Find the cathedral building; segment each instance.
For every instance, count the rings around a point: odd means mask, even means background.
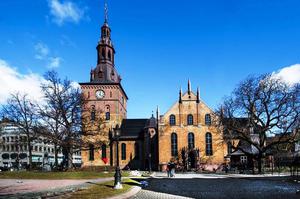
[[[97,52],[97,64],[90,72],[90,82],[80,83],[84,101],[82,114],[83,132],[82,141],[87,144],[82,151],[82,167],[105,166],[116,166],[116,143],[112,134],[113,130],[119,126],[121,130],[119,149],[120,164],[121,168],[128,167],[132,169],[140,169],[165,170],[167,163],[171,160],[175,161],[180,165],[188,169],[192,169],[201,166],[208,169],[217,169],[224,161],[224,148],[222,134],[212,123],[212,110],[201,100],[199,89],[194,94],[189,81],[187,92],[183,93],[180,89],[178,100],[164,115],[159,115],[158,109],[155,116],[152,114],[151,118],[135,119],[127,119],[127,103],[128,97],[121,83],[121,77],[118,73],[115,64],[115,50],[111,38],[111,30],[109,26],[106,13],[104,23],[101,28],[101,35],[96,48]]]

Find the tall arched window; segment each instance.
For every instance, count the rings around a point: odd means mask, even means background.
[[[95,145],[91,144],[89,146],[89,161],[93,161],[94,159],[94,146]]]
[[[206,114],[205,117],[205,124],[207,125],[211,125],[211,118],[210,114]]]
[[[193,149],[195,147],[194,142],[194,133],[190,132],[189,134],[188,132],[188,147],[189,149]]]
[[[193,125],[193,115],[191,114],[190,113],[187,117],[187,124],[189,125]]]
[[[110,120],[110,112],[106,112],[105,117],[106,120]]]
[[[174,116],[173,114],[169,116],[169,121],[170,125],[176,125],[176,119],[175,114]]]
[[[171,154],[173,157],[177,157],[178,155],[177,139],[177,135],[176,133],[172,133],[171,136]]]
[[[127,144],[123,143],[121,145],[121,158],[122,160],[126,160],[126,145]]]
[[[206,155],[209,156],[213,155],[212,146],[212,134],[208,132],[207,132],[205,136],[206,137],[205,141],[206,139]]]
[[[111,62],[112,61],[111,58],[111,51],[108,51],[108,58]]]
[[[91,109],[92,109],[91,112],[91,121],[95,121],[95,106],[92,106]]]
[[[105,53],[105,49],[102,49],[102,55],[101,53],[102,57],[103,58],[105,59],[106,57]]]
[[[108,105],[106,105],[106,111],[105,116],[105,120],[110,120],[110,106]]]
[[[106,144],[102,144],[101,148],[102,154],[102,158],[106,158],[107,157],[106,150],[107,147]]]
[[[137,159],[138,161],[139,157],[139,145],[136,141],[135,146],[135,159]]]

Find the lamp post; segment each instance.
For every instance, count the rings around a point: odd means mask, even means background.
[[[116,125],[116,128],[113,129],[114,137],[114,138],[116,141],[116,150],[117,156],[116,154],[117,162],[117,163],[115,171],[115,176],[114,174],[115,180],[114,185],[114,189],[121,189],[123,188],[121,182],[121,174],[119,164],[119,139],[121,132],[121,128],[120,130],[119,125]]]

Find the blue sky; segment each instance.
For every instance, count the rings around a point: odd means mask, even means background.
[[[154,0],[150,1],[132,0],[123,1],[119,0],[108,0],[109,14],[109,24],[112,30],[112,37],[116,52],[115,56],[117,69],[123,78],[122,83],[129,97],[128,108],[128,118],[149,117],[158,104],[163,114],[178,98],[178,93],[180,86],[186,91],[188,78],[192,83],[192,88],[200,87],[201,97],[210,107],[215,108],[221,101],[223,97],[231,92],[239,81],[251,74],[257,74],[275,72],[294,66],[300,62],[300,1],[296,0],[222,0],[203,1],[199,0],[182,1],[174,0]],[[28,87],[22,89],[34,93],[32,79],[37,80],[50,68],[55,68],[61,75],[77,82],[85,82],[89,80],[89,70],[96,65],[96,45],[100,35],[100,28],[103,22],[103,0],[35,0],[11,0],[0,2],[0,65],[6,66],[6,70],[1,71],[3,77],[5,71],[14,75],[14,79],[23,79],[13,88],[21,88],[23,80],[28,83]],[[0,97],[4,98],[9,92],[2,87],[0,91]],[[296,77],[298,73],[288,74]],[[0,83],[8,80],[1,78]]]

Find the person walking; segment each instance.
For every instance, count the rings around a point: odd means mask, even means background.
[[[176,163],[172,162],[170,164],[170,168],[171,172],[170,170],[170,175],[171,177],[175,177],[175,164]]]
[[[171,177],[171,164],[172,163],[168,162],[167,167],[167,176],[170,177]]]

